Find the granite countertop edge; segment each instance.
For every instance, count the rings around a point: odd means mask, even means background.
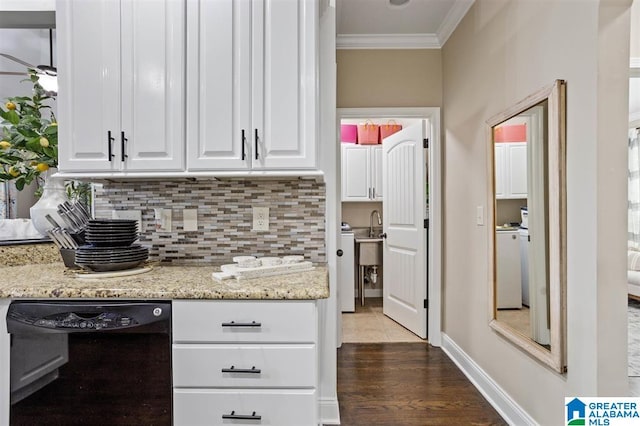
[[[0,267],[0,299],[73,299],[77,298],[90,299],[116,298],[121,299],[144,299],[167,300],[192,299],[227,300],[311,300],[329,298],[329,282],[326,264],[315,265],[313,270],[309,271],[253,279],[239,280],[231,279],[220,282],[213,279],[211,274],[220,270],[218,266],[172,266],[152,265],[152,270],[141,274],[120,277],[91,279],[80,279],[60,262],[44,264]]]

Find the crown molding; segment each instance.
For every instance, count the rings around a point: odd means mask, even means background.
[[[436,33],[400,34],[338,34],[336,38],[336,49],[440,49],[450,36],[471,7],[475,0],[455,0],[454,4],[439,27]]]
[[[439,27],[436,33],[440,47],[444,46],[444,45],[466,14],[475,1],[476,0],[456,0],[454,5],[449,11]]]
[[[336,48],[339,49],[437,49],[441,48],[438,38],[435,34],[338,34],[336,38]]]

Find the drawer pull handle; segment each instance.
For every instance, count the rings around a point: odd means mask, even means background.
[[[261,369],[257,369],[254,365],[251,369],[236,369],[234,365],[229,368],[222,368],[222,373],[244,373],[259,374],[261,373]]]
[[[223,414],[222,417],[224,419],[230,419],[251,420],[261,420],[261,416],[256,414],[255,410],[251,415],[247,415],[235,414],[235,411],[231,411],[231,413],[229,414]]]
[[[261,323],[254,321],[253,321],[249,323],[237,323],[234,321],[230,321],[232,322],[224,322],[222,323],[222,327],[261,327]]]

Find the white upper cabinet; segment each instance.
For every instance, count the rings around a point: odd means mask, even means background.
[[[57,2],[57,17],[59,64],[59,119],[60,126],[59,171],[66,172],[184,171],[184,80],[185,6],[184,0],[91,0],[65,0]]]
[[[383,171],[383,167],[382,163],[383,159],[383,149],[382,145],[375,145],[370,147],[372,158],[371,172],[372,192],[372,199],[375,201],[383,201],[383,187],[382,183]]]
[[[495,190],[497,199],[522,199],[527,198],[527,142],[516,142],[514,143],[495,143]]]
[[[187,167],[189,171],[210,170],[261,169],[272,170],[295,169],[311,169],[316,167],[316,123],[317,3],[312,0],[188,0],[187,17]]]
[[[341,148],[342,201],[382,201],[383,197],[382,188],[382,145],[376,145],[368,146],[343,143]]]

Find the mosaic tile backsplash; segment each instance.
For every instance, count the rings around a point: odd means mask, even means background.
[[[95,189],[95,218],[110,218],[113,210],[142,210],[141,244],[150,246],[150,260],[180,264],[212,264],[231,263],[234,255],[277,256],[300,254],[312,262],[326,262],[325,243],[325,184],[314,180],[289,179],[277,180],[255,180],[230,179],[226,180],[197,180],[108,182]],[[154,212],[155,208],[172,208],[172,232],[157,232]],[[253,231],[252,206],[269,208],[269,231]],[[184,232],[182,210],[197,207],[198,231]]]

